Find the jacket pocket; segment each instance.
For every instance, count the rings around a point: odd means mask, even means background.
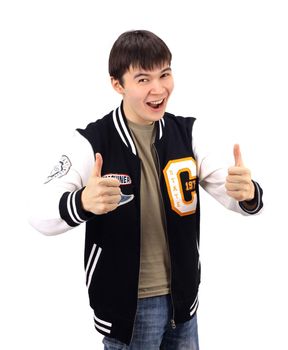
[[[94,272],[100,256],[102,252],[102,248],[98,246],[95,244],[93,244],[88,260],[85,271],[86,277],[86,284],[88,289],[89,289],[93,276]]]

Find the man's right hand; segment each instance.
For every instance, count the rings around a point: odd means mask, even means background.
[[[105,178],[101,177],[101,173],[102,169],[103,161],[102,157],[100,153],[96,153],[96,157],[94,167],[91,174],[86,186],[82,193],[81,199],[83,208],[87,211],[91,212],[97,215],[105,214],[116,209],[121,198],[120,182],[116,179],[112,178]]]

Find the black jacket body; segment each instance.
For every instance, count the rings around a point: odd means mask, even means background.
[[[78,129],[79,133],[89,141],[95,153],[100,152],[104,160],[102,171],[102,176],[121,176],[127,180],[121,185],[122,194],[134,195],[134,199],[120,206],[116,210],[104,215],[94,215],[82,212],[82,218],[88,219],[86,223],[85,256],[85,265],[90,304],[94,311],[95,328],[103,335],[113,337],[129,345],[131,340],[137,305],[141,236],[140,197],[141,163],[134,145],[123,111],[120,107],[103,118],[89,125],[84,129]],[[173,319],[176,324],[184,322],[192,318],[198,307],[198,287],[200,282],[199,241],[199,188],[192,146],[192,131],[194,118],[177,117],[166,112],[161,121],[156,122],[157,132],[154,146],[157,154],[159,178],[166,215],[166,228],[171,264],[171,293],[173,308]]]

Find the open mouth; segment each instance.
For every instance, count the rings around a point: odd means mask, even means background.
[[[165,100],[166,99],[160,99],[162,100],[155,101],[147,102],[147,105],[154,109],[159,109],[163,104]]]

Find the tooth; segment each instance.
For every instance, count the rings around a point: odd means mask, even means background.
[[[163,102],[163,98],[162,100],[149,102],[152,104],[156,104],[154,105],[158,104],[161,104]]]

